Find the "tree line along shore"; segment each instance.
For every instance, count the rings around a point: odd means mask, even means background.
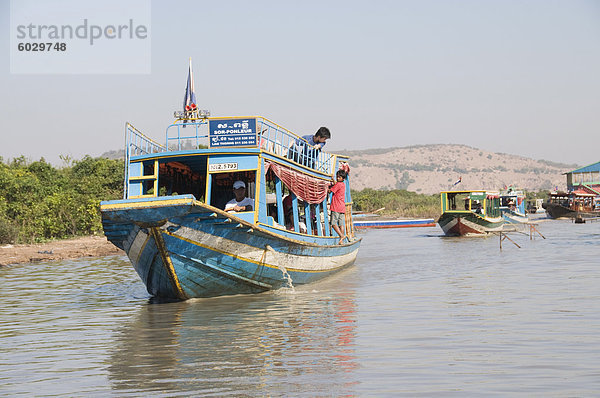
[[[29,244],[84,236],[103,235],[99,206],[101,200],[121,199],[123,195],[123,160],[86,156],[78,161],[64,158],[65,166],[56,167],[46,162],[43,158],[32,162],[22,156],[7,162],[0,156],[0,244]],[[439,216],[439,196],[421,194],[404,190],[376,190],[368,188],[359,191],[352,191],[354,211],[370,212],[384,208],[379,214],[396,217],[417,218],[433,218]]]

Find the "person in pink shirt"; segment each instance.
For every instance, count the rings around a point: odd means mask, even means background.
[[[338,244],[342,244],[346,237],[345,230],[345,185],[344,181],[347,175],[344,170],[337,170],[336,177],[337,182],[332,181],[332,185],[330,185],[329,190],[332,194],[330,209],[331,211],[331,226],[340,237]]]

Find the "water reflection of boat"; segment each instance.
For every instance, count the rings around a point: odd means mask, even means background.
[[[349,171],[347,157],[318,150],[304,139],[263,117],[209,117],[208,111],[199,111],[193,103],[183,112],[178,112],[174,123],[168,127],[164,146],[147,137],[128,123],[126,129],[124,200],[103,201],[100,207],[105,235],[114,244],[125,251],[149,293],[159,297],[182,299],[261,292],[289,285],[310,283],[339,271],[355,262],[361,239],[355,239],[351,216],[352,206],[349,182],[345,178],[345,221],[347,238],[342,244],[330,225],[328,211],[328,189],[331,181],[339,170]],[[223,208],[232,197],[232,189],[245,188],[246,202],[230,213]],[[287,202],[290,210],[283,214]]]
[[[490,191],[480,190],[472,190],[470,191],[444,191],[440,194],[442,214],[437,222],[447,236],[480,236],[488,233],[502,230],[505,221],[501,215],[499,205],[499,193]]]
[[[115,332],[115,344],[109,358],[108,377],[113,389],[119,395],[128,392],[136,394],[159,392],[172,396],[194,396],[215,395],[244,396],[248,395],[273,396],[295,395],[293,391],[306,392],[309,384],[312,396],[354,395],[354,373],[358,367],[356,360],[356,300],[353,293],[347,291],[325,298],[315,295],[301,294],[297,296],[272,293],[250,296],[235,296],[142,306],[129,323]]]

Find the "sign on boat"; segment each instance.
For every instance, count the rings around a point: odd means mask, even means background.
[[[348,157],[315,149],[305,140],[280,125],[260,116],[211,117],[208,111],[197,109],[190,63],[184,111],[175,113],[175,121],[166,128],[165,144],[158,143],[127,123],[126,128],[124,195],[122,200],[102,201],[100,207],[105,234],[112,243],[124,250],[150,294],[158,297],[184,300],[190,298],[262,292],[287,286],[313,282],[348,267],[355,261],[361,240],[354,236],[349,178],[345,178],[345,229],[347,238],[339,245],[340,238],[331,228],[328,207],[328,188],[338,169],[349,171]],[[238,212],[225,210],[225,204],[234,198],[233,187],[245,186],[248,205]]]

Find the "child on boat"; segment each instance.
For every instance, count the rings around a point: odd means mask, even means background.
[[[344,181],[347,175],[344,170],[337,170],[336,177],[337,182],[333,182],[328,191],[333,193],[330,207],[331,213],[331,226],[340,237],[338,244],[342,244],[346,237],[345,230],[345,185]]]

